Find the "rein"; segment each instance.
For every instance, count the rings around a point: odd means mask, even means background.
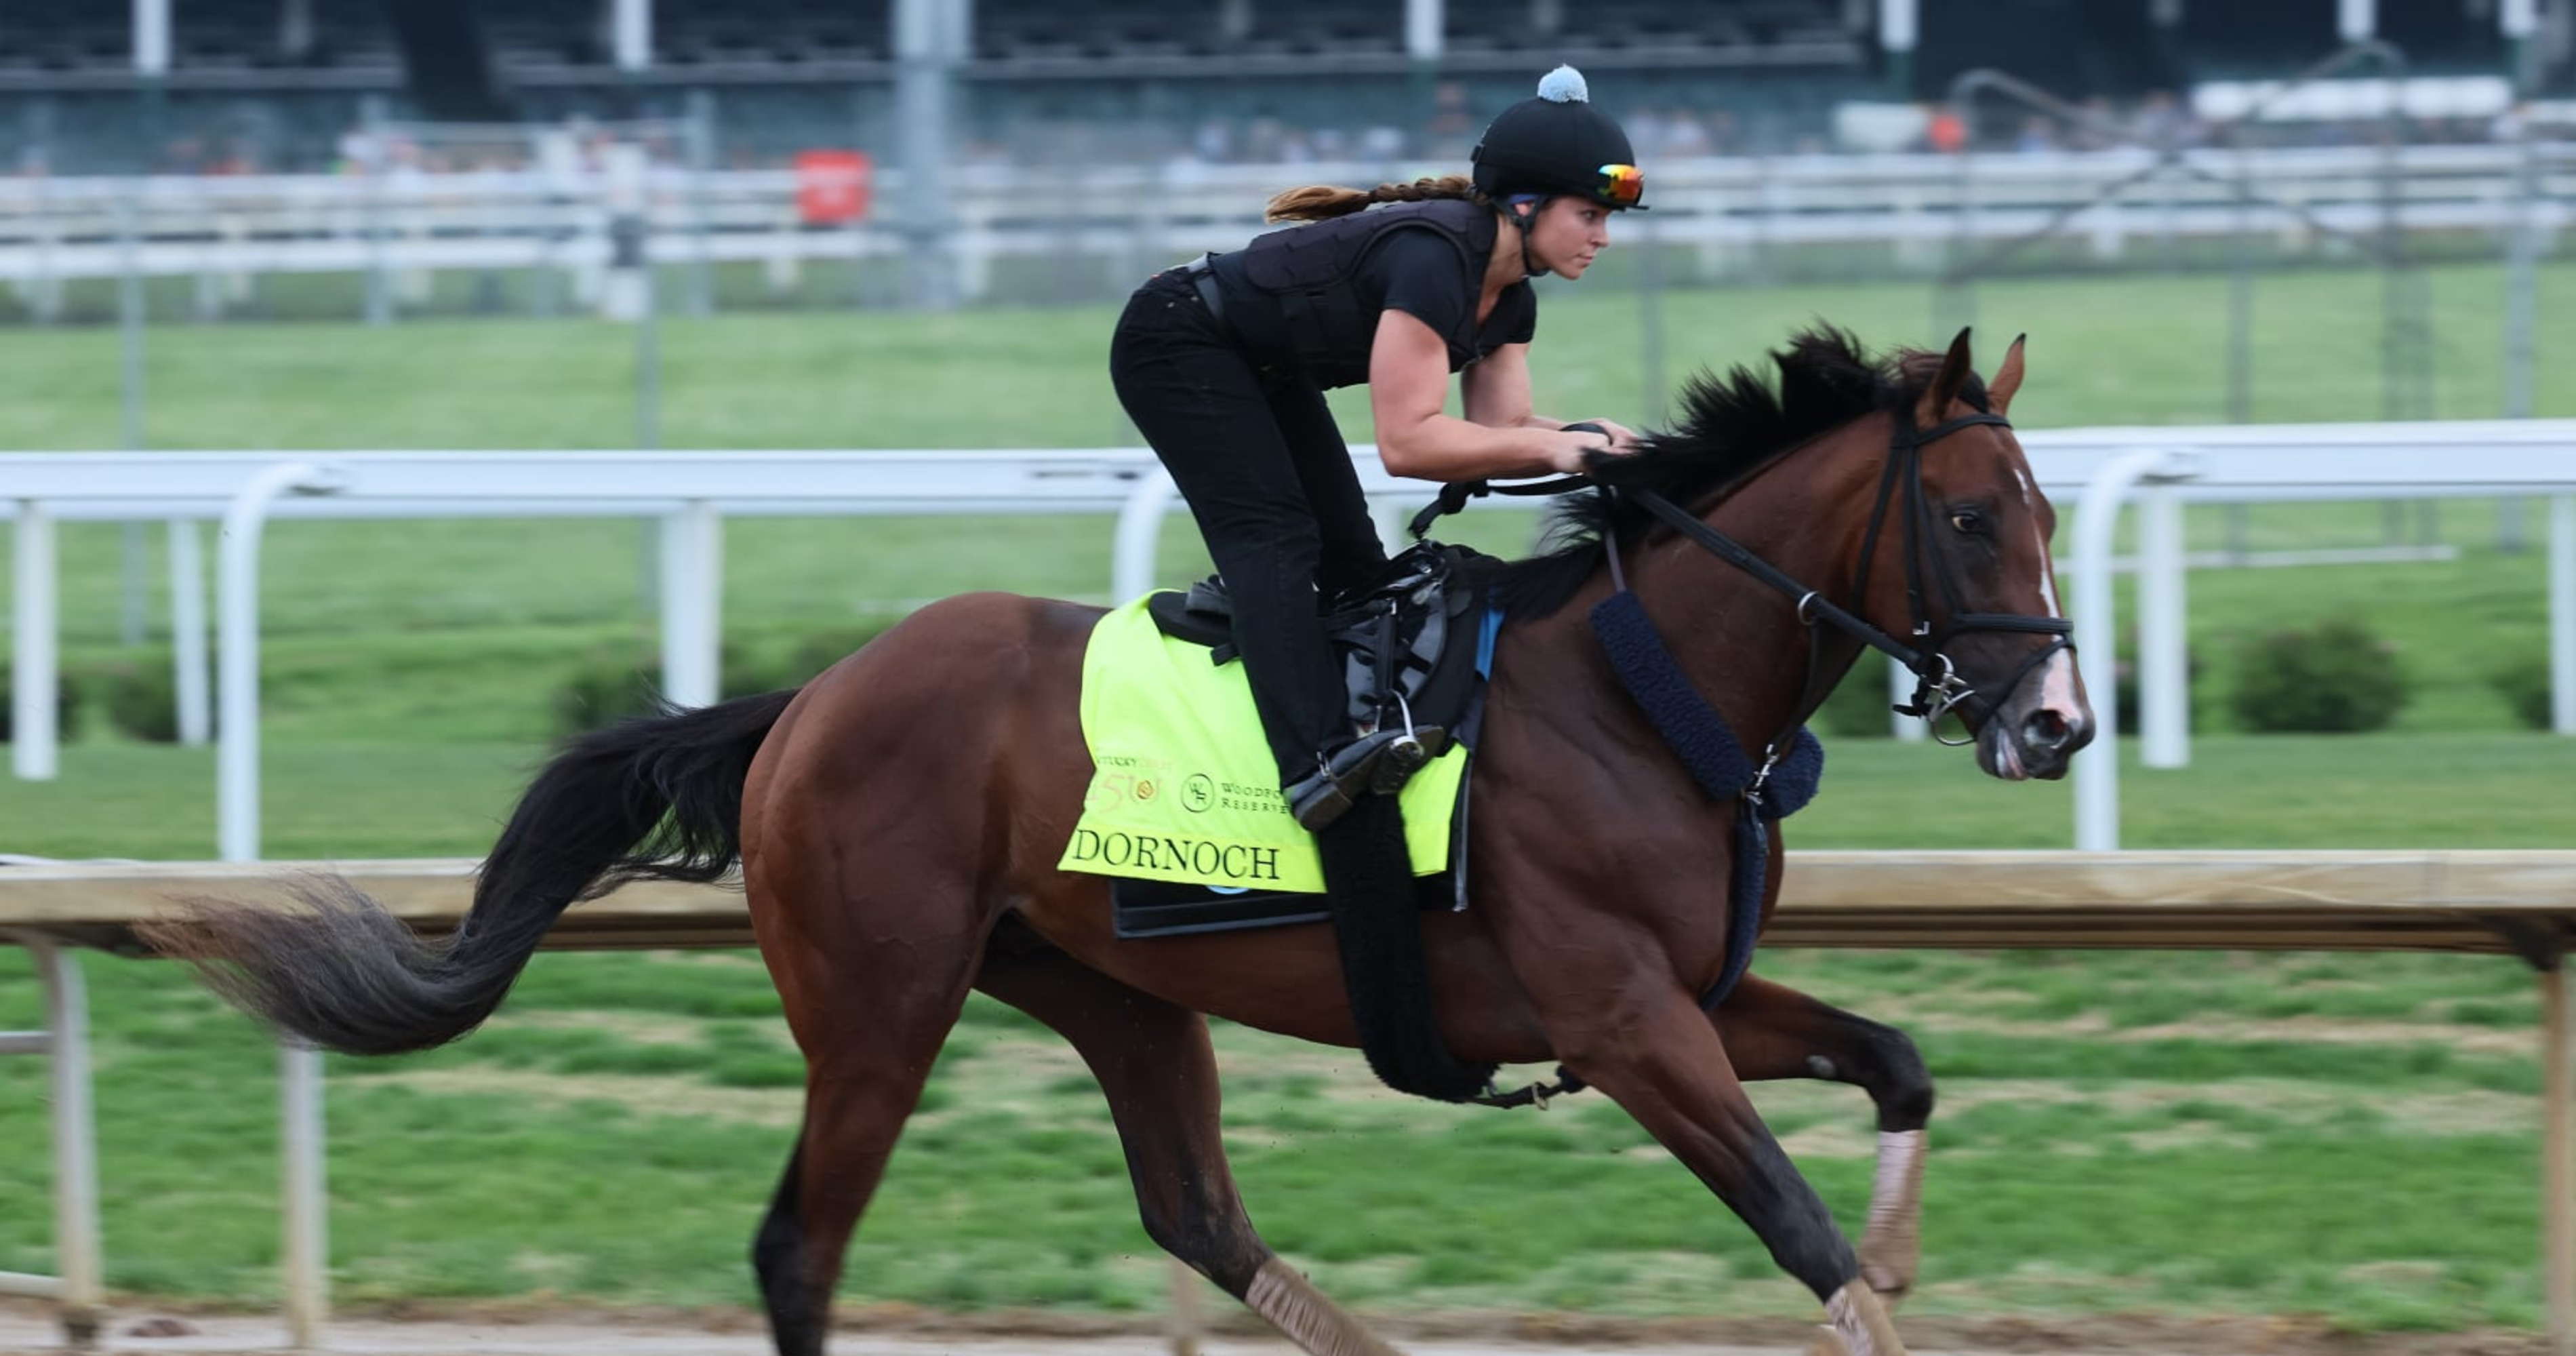
[[[2005,692],[2060,649],[2072,649],[2070,619],[1956,611],[1960,593],[1954,571],[1935,553],[1936,582],[1952,613],[1949,626],[1935,634],[1924,598],[1921,535],[1928,530],[1929,508],[1922,493],[1921,449],[1955,432],[1976,426],[2012,427],[2003,415],[1975,412],[1920,430],[1899,410],[1853,587],[1855,603],[1863,595],[1889,511],[1902,495],[1901,531],[1912,638],[1927,642],[1918,648],[1890,635],[1782,571],[1655,490],[1624,490],[1636,503],[1694,543],[1794,601],[1800,621],[1812,628],[1821,623],[1890,657],[1917,676],[1917,688],[1908,705],[1895,709],[1931,724],[1972,699],[1991,710],[1995,702],[1961,681],[1943,648],[1960,635],[1982,631],[2051,635],[2061,638],[2031,655],[2005,685]],[[1482,480],[1449,484],[1409,524],[1418,540],[1438,517],[1461,511],[1471,499],[1490,494],[1521,496],[1558,495],[1600,486],[1584,475],[1565,475],[1542,481],[1497,485]],[[1619,570],[1615,539],[1606,541],[1614,574]],[[1810,692],[1798,715],[1802,721],[1808,705],[1824,694]]]

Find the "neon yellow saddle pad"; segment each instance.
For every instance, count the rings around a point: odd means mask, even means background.
[[[1289,814],[1241,663],[1212,664],[1208,648],[1165,637],[1139,600],[1107,613],[1094,630],[1086,650],[1080,708],[1084,736],[1096,766],[1080,820],[1058,867],[1068,871],[1234,889],[1319,893],[1325,890],[1313,837]],[[1467,760],[1465,747],[1454,744],[1411,778],[1400,794],[1413,872],[1437,874],[1449,866],[1452,818]]]

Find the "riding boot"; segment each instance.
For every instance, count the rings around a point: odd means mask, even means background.
[[[1301,826],[1315,832],[1339,819],[1362,794],[1393,795],[1412,775],[1447,747],[1447,731],[1435,725],[1404,729],[1379,729],[1318,754],[1316,771],[1283,788],[1291,811]]]

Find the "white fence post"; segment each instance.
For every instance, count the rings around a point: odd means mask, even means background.
[[[2576,735],[2576,495],[2559,495],[2552,499],[2549,550],[2550,665],[2552,730],[2561,735]]]
[[[0,940],[26,947],[45,990],[45,1029],[36,1032],[0,1031],[0,1054],[41,1054],[48,1059],[51,1101],[50,1130],[53,1164],[55,1249],[59,1276],[0,1271],[0,1293],[54,1300],[69,1347],[94,1347],[104,1310],[91,1071],[86,1002],[80,969],[74,956],[43,934],[0,931]]]
[[[713,504],[699,499],[661,519],[663,615],[662,649],[663,695],[678,706],[698,707],[716,703],[720,689],[721,518]]]
[[[2186,541],[2181,497],[2168,486],[2149,487],[2139,499],[2140,543],[2138,574],[2139,626],[2137,664],[2142,765],[2153,768],[2182,768],[2189,763],[2189,723],[2185,581]]]
[[[1892,658],[1883,660],[1884,681],[1890,708],[1888,713],[1893,737],[1901,742],[1922,743],[1930,737],[1930,727],[1920,719],[1897,712],[1892,708],[1910,702],[1918,681],[1913,672]],[[1865,667],[1875,662],[1869,652],[1865,652],[1860,662]]]
[[[2075,578],[2073,615],[2079,663],[2094,665],[2097,673],[2116,671],[2117,655],[2112,558],[2118,513],[2131,486],[2150,478],[2176,478],[2191,475],[2189,457],[2151,446],[2123,452],[2101,466],[2084,487],[2075,513]],[[2093,703],[2097,732],[2091,753],[2074,759],[2076,848],[2104,852],[2119,847],[2118,746],[2117,702],[2097,696]]]
[[[52,780],[58,771],[57,697],[58,693],[57,555],[52,518],[42,503],[24,499],[18,505],[14,546],[13,709],[12,761],[15,775],[24,781]]]
[[[323,1113],[324,1095],[320,1052],[309,1046],[287,1043],[280,1046],[281,1151],[283,1255],[286,1317],[291,1343],[296,1350],[318,1350],[328,1313],[327,1272],[327,1150]]]
[[[222,860],[243,862],[260,860],[258,689],[258,603],[259,555],[270,505],[287,492],[326,493],[342,484],[332,467],[293,461],[265,467],[237,492],[224,514],[219,561],[219,636],[221,727],[218,733],[218,838]],[[318,1051],[289,1043],[280,1049],[284,1287],[290,1341],[298,1350],[318,1348],[326,1308],[326,1256],[321,1074]]]
[[[218,644],[221,727],[218,733],[218,850],[223,861],[256,861],[260,854],[259,749],[259,554],[270,504],[288,491],[325,492],[335,484],[330,469],[308,461],[273,464],[256,474],[234,495],[223,516],[219,568]]]
[[[1146,594],[1154,585],[1159,534],[1178,492],[1167,472],[1159,466],[1136,483],[1119,510],[1114,533],[1112,587],[1112,604],[1122,605]]]
[[[179,740],[184,746],[201,747],[210,742],[212,729],[211,698],[208,663],[209,652],[203,559],[198,524],[192,519],[172,519],[168,525],[173,677]]]

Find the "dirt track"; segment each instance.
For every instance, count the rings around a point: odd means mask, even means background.
[[[1918,1356],[2391,1356],[2546,1356],[2546,1339],[2531,1332],[2344,1336],[2309,1322],[2122,1317],[2077,1319],[1915,1320],[1902,1324]],[[326,1350],[377,1356],[770,1356],[772,1349],[753,1315],[621,1313],[449,1314],[421,1318],[342,1317],[328,1326]],[[1597,1350],[1628,1356],[1797,1356],[1807,1349],[1802,1324],[1698,1320],[1650,1322],[1521,1316],[1385,1322],[1382,1330],[1413,1356],[1533,1356],[1544,1351]],[[834,1336],[834,1356],[1163,1356],[1169,1339],[1149,1326],[1035,1316],[960,1319],[907,1311],[859,1316]],[[207,1315],[136,1306],[112,1312],[99,1351],[124,1356],[152,1353],[283,1353],[283,1324],[271,1316]],[[43,1306],[0,1300],[0,1356],[62,1352],[61,1335]],[[1293,1347],[1228,1315],[1200,1343],[1204,1356],[1292,1356]]]

